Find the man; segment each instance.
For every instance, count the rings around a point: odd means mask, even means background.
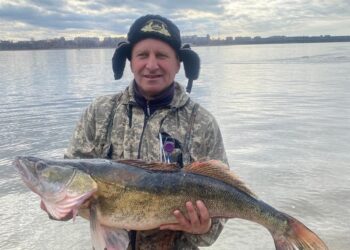
[[[188,91],[190,91],[192,80],[198,76],[199,68],[198,56],[187,47],[181,47],[181,39],[179,30],[169,19],[156,15],[147,15],[136,20],[129,30],[127,43],[122,43],[116,50],[113,60],[113,68],[116,79],[121,78],[127,57],[129,60],[134,79],[124,92],[115,95],[98,97],[87,108],[77,126],[65,156],[69,158],[100,158],[123,159],[141,159],[147,161],[161,161],[177,163],[179,167],[197,160],[208,159],[216,159],[227,162],[221,135],[218,125],[210,113],[190,99],[182,86],[174,80],[180,68],[180,62],[183,61],[186,75],[189,79]],[[201,200],[194,203],[186,202],[187,214],[183,214],[177,210],[173,212],[179,223],[167,225],[163,225],[158,229],[146,231],[130,231],[130,249],[198,249],[197,246],[207,246],[212,244],[217,238],[223,227],[223,221],[219,219],[211,219],[207,209]]]

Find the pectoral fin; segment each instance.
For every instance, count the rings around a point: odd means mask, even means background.
[[[100,224],[97,218],[97,213],[95,204],[91,204],[90,211],[90,231],[92,240],[93,250],[123,250],[127,249],[129,242],[129,237],[127,231],[122,229],[114,228],[107,227]]]

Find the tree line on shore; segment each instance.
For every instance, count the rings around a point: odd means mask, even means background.
[[[194,35],[192,36],[182,36],[183,43],[187,43],[193,46],[212,46],[227,45],[250,44],[296,43],[309,43],[332,42],[350,42],[350,36],[332,36],[328,35],[320,36],[272,36],[264,38],[259,36],[253,37],[227,37],[223,39],[218,38],[216,39],[211,39],[209,35],[202,37]],[[63,37],[59,38],[42,40],[18,41],[19,42],[5,41],[0,40],[0,50],[27,50],[50,49],[69,49],[92,48],[116,48],[121,41],[126,41],[126,37],[117,37],[115,38],[107,37],[101,40],[97,37],[77,37],[72,40],[67,40]]]

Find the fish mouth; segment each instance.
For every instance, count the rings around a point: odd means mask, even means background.
[[[24,163],[24,157],[18,156],[14,159],[13,164],[13,165],[19,174],[26,179],[30,178],[29,177],[29,174],[27,168],[28,165]]]
[[[18,156],[13,160],[13,165],[19,174],[22,180],[29,189],[40,196],[44,197],[50,197],[49,200],[57,200],[61,199],[62,193],[66,193],[65,192],[66,187],[70,185],[73,181],[77,172],[74,170],[67,180],[54,190],[47,189],[44,181],[40,178],[40,174],[37,169],[40,169],[40,163],[44,162],[43,159],[38,158],[29,156]],[[45,162],[44,165],[45,167]]]
[[[36,158],[32,157],[17,156],[13,161],[13,165],[18,173],[19,173],[21,178],[25,183],[33,192],[37,193],[36,189],[35,188],[38,184],[37,175],[36,177],[35,170],[35,165],[37,161]]]

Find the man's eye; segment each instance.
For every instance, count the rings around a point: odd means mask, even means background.
[[[147,54],[145,53],[141,53],[137,54],[137,57],[142,58],[148,57],[147,56]]]
[[[158,54],[157,57],[163,59],[167,58],[169,57],[165,54]]]

